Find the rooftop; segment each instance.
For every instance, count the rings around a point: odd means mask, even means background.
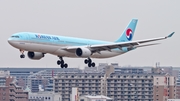
[[[89,95],[85,95],[85,97],[92,99],[101,99],[104,98],[102,99],[112,100],[112,98],[102,95],[93,96]]]

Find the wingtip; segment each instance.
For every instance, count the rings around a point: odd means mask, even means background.
[[[169,35],[168,36],[168,37],[172,37],[175,32],[173,32]]]

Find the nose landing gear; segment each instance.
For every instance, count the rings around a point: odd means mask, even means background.
[[[21,53],[20,58],[25,58],[24,51],[25,50],[20,50]]]

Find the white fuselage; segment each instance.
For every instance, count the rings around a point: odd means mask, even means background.
[[[17,39],[9,38],[8,40],[9,44],[10,44],[14,47],[18,49],[26,51],[39,52],[52,54],[57,56],[68,57],[76,58],[80,58],[82,57],[78,57],[75,53],[75,51],[68,51],[63,49],[63,47],[65,47],[72,46],[69,44],[67,44],[67,42],[69,43],[74,43],[74,42],[72,38],[67,40],[63,37],[61,41],[62,42],[54,42],[45,40],[47,41],[45,42],[39,42],[35,40],[33,40],[29,38],[21,40],[22,39]],[[89,57],[94,58],[108,58],[113,57],[124,53],[127,52],[122,50],[116,49],[108,51],[102,51],[99,53],[94,53]],[[87,43],[83,41],[84,46],[86,43],[86,47],[89,44],[94,43],[92,42],[96,40],[92,40],[82,39],[85,40],[90,43]],[[82,41],[81,39],[79,42],[80,44]],[[83,45],[80,45],[80,47],[82,46],[83,48]],[[73,39],[76,40],[78,39]],[[72,45],[73,46],[73,44]]]

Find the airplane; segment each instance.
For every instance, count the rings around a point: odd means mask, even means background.
[[[139,19],[132,19],[119,38],[113,42],[104,41],[88,39],[71,37],[54,35],[38,33],[30,32],[19,32],[14,34],[8,39],[8,43],[12,46],[20,50],[21,53],[20,58],[25,58],[24,52],[27,51],[27,55],[30,59],[35,60],[39,60],[45,56],[45,54],[51,54],[59,57],[59,60],[57,61],[57,65],[60,65],[61,68],[67,68],[68,64],[64,62],[64,61],[63,57],[78,58],[86,58],[83,62],[89,66],[87,67],[95,67],[95,63],[93,62],[91,58],[100,58],[98,59],[109,58],[114,57],[128,52],[137,48],[146,46],[155,45],[159,44],[160,43],[146,44],[144,43],[155,41],[166,39],[171,37],[176,32],[173,32],[167,36],[163,37],[154,38],[141,40],[133,41],[132,41],[135,31],[138,20]]]

